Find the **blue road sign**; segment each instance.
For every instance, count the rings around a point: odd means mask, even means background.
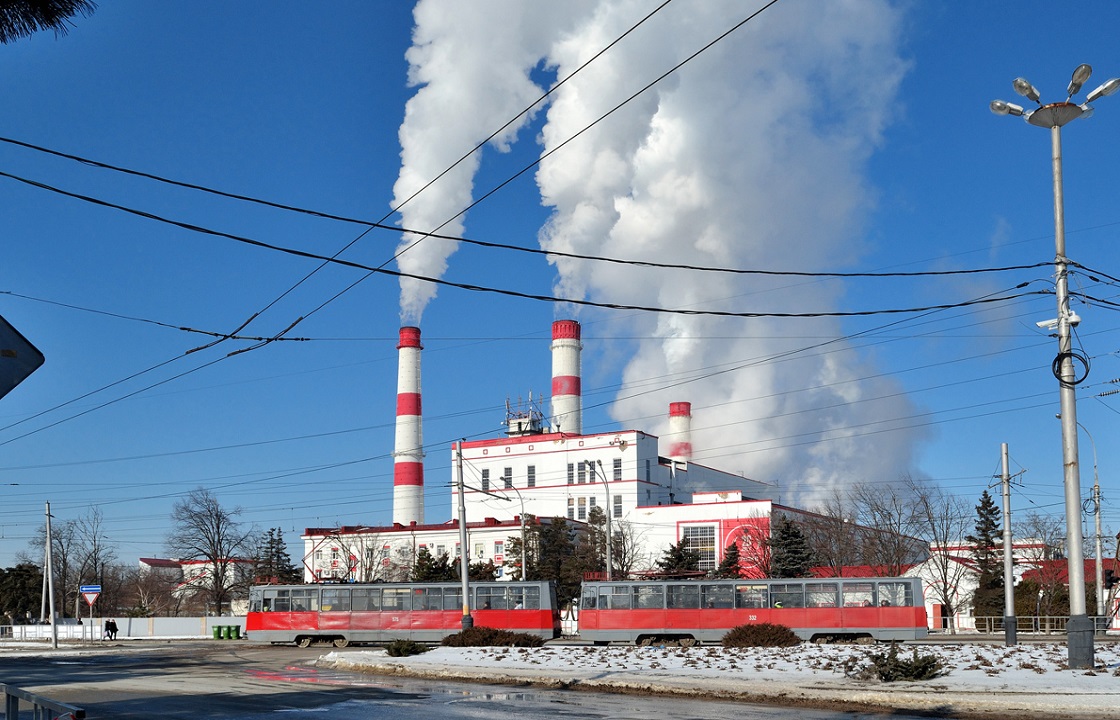
[[[100,593],[102,589],[100,584],[96,585],[81,585],[79,589],[80,593]]]

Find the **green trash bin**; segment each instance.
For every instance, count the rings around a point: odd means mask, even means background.
[[[230,626],[230,639],[237,640],[241,639],[240,626],[238,625]]]
[[[216,625],[212,627],[213,637],[214,640],[218,640],[222,639],[222,626]]]
[[[222,634],[221,636],[223,640],[227,640],[231,638],[230,631],[230,627],[229,625],[222,626]]]

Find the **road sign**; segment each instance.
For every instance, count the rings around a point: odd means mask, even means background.
[[[81,592],[82,596],[90,607],[95,603],[99,596],[100,592]]]
[[[82,593],[100,593],[102,589],[101,584],[92,584],[90,585],[80,585],[79,591]]]
[[[36,348],[2,317],[0,317],[0,399],[44,363],[44,355]]]

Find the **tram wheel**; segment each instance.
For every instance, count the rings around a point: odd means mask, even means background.
[[[683,637],[679,639],[678,643],[680,647],[694,647],[697,643],[696,639],[691,637]]]
[[[301,636],[296,639],[296,643],[298,647],[303,648],[308,648],[312,643],[312,638],[309,636]]]
[[[349,644],[349,640],[345,638],[334,638],[333,643],[334,647],[339,648],[346,648]]]
[[[653,644],[653,640],[652,636],[643,636],[637,640],[637,645],[644,647],[648,647]]]

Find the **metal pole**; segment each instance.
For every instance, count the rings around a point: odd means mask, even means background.
[[[1017,644],[1017,623],[1015,615],[1013,565],[1013,547],[1011,525],[1010,485],[1009,462],[1008,447],[1007,443],[1001,443],[1002,469],[1001,478],[1004,522],[1003,533],[1003,545],[1004,585],[1005,597],[1004,620],[1005,644],[1010,647]]]
[[[1092,499],[1095,518],[1095,554],[1096,616],[1102,618],[1105,614],[1105,607],[1103,581],[1103,555],[1101,531],[1100,504],[1101,500],[1098,473],[1097,454],[1094,437],[1083,424],[1078,423],[1078,427],[1085,432],[1090,441],[1093,454],[1093,467],[1094,481]]]
[[[599,474],[602,478],[607,498],[607,502],[605,510],[606,518],[606,562],[607,580],[611,581],[613,577],[612,525],[611,518],[613,507],[611,501],[610,491],[607,478],[600,459],[598,460]]]
[[[463,631],[473,628],[473,618],[470,611],[469,578],[469,559],[468,538],[466,524],[466,509],[463,474],[461,445],[461,441],[457,441],[455,445],[458,498],[460,547],[460,568],[463,610],[463,615],[461,625]]]
[[[1061,129],[1058,124],[1051,128],[1056,257],[1055,262],[1058,333],[1060,366],[1060,401],[1067,538],[1067,553],[1070,611],[1067,627],[1068,662],[1070,669],[1088,669],[1094,666],[1093,625],[1087,616],[1084,577],[1084,560],[1082,541],[1081,508],[1075,384],[1076,378],[1071,354],[1072,346],[1071,340],[1067,266],[1068,262],[1065,251],[1062,175]]]

